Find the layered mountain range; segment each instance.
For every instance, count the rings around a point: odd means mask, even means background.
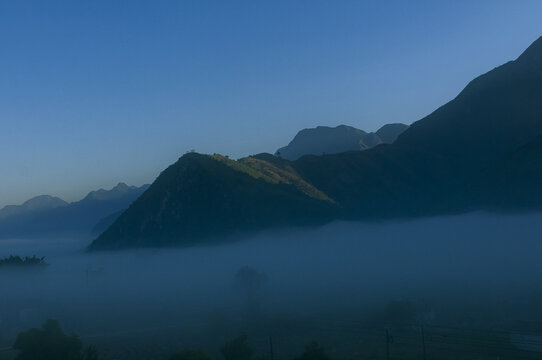
[[[0,219],[12,216],[23,214],[31,212],[49,210],[57,208],[68,205],[68,203],[60,198],[48,195],[40,195],[42,196],[37,196],[26,201],[20,205],[8,205],[0,209]]]
[[[90,245],[91,250],[152,246],[192,245],[219,241],[230,236],[275,227],[321,224],[335,219],[362,220],[460,213],[476,210],[527,211],[542,209],[542,67],[542,38],[538,38],[521,56],[474,79],[457,97],[403,131],[392,144],[381,144],[365,150],[302,156],[294,161],[286,159],[281,148],[280,157],[263,153],[235,161],[219,155],[186,154],[163,172],[143,195]]]
[[[90,233],[93,227],[104,218],[115,214],[119,215],[120,211],[124,210],[147,189],[148,185],[140,187],[130,186],[120,183],[108,191],[103,189],[91,192],[81,200],[69,203],[57,197],[45,195],[35,197],[25,202],[21,205],[8,205],[0,210],[0,238],[30,237],[37,236],[61,236],[79,233]],[[111,219],[109,224],[115,220]]]
[[[341,153],[349,151],[360,151],[369,149],[381,144],[390,144],[394,142],[400,134],[408,128],[408,125],[397,123],[385,125],[375,132],[367,132],[350,126],[342,125],[335,127],[319,126],[315,128],[300,130],[288,145],[277,150],[275,155],[288,160],[296,160],[305,155],[320,155]]]

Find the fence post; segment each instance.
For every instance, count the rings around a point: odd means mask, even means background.
[[[426,353],[425,336],[424,327],[425,326],[421,325],[421,338],[422,342],[423,356],[423,360],[426,360]]]
[[[274,360],[274,356],[273,343],[272,338],[273,337],[269,336],[269,340],[270,354],[270,359],[273,360]]]
[[[389,360],[390,360],[390,342],[391,338],[389,334],[389,330],[387,328],[386,331],[386,359]]]

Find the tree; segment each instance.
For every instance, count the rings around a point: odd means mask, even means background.
[[[252,348],[248,345],[247,340],[247,336],[244,334],[230,341],[226,342],[222,348],[221,347],[221,352],[225,360],[251,360],[253,352]]]
[[[317,343],[318,342],[313,341],[306,346],[304,352],[298,357],[294,360],[330,360],[330,358],[326,353],[323,347]]]
[[[39,266],[43,267],[48,265],[44,257],[39,258],[35,256],[29,257],[28,256],[24,257],[10,255],[9,257],[4,258],[0,259],[0,267],[24,267]]]
[[[76,335],[68,335],[64,334],[59,325],[58,321],[49,319],[42,326],[40,330],[35,328],[19,333],[13,346],[13,348],[20,351],[15,360],[98,360],[98,355],[95,349],[91,347],[86,348],[82,353],[82,343]]]
[[[399,327],[404,326],[408,326],[413,324],[415,320],[415,315],[416,315],[414,307],[410,301],[404,300],[394,301],[390,302],[386,308],[386,314],[387,322],[392,326],[397,326]]]
[[[33,329],[23,332],[18,335],[14,344],[13,348],[20,351],[15,360],[77,360],[81,359],[82,342],[74,335],[65,335],[62,331],[57,321],[49,319],[45,322],[41,329]]]
[[[246,309],[250,312],[255,312],[259,310],[261,298],[267,284],[267,277],[263,272],[259,272],[253,268],[245,266],[237,272],[235,279],[235,290],[241,297],[245,303]]]
[[[169,359],[170,360],[212,360],[210,356],[205,353],[202,349],[185,349],[172,355]]]
[[[99,356],[97,350],[92,346],[88,346],[83,352],[82,360],[99,360]]]

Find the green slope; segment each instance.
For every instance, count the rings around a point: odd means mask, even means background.
[[[229,235],[240,230],[249,231],[269,227],[289,225],[292,219],[303,219],[296,224],[303,225],[318,223],[333,218],[339,207],[324,194],[297,177],[295,173],[291,173],[261,159],[244,159],[240,161],[233,161],[218,155],[205,155],[191,153],[185,155],[162,173],[146,192],[103,233],[92,244],[90,249],[107,249],[138,246],[188,245],[197,242],[205,241],[213,237]]]

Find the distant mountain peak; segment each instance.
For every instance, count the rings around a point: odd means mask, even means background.
[[[348,125],[340,125],[335,127],[321,126],[300,130],[288,145],[277,150],[275,154],[285,159],[292,160],[296,160],[305,155],[314,155],[333,154],[351,151],[359,151],[369,149],[383,143],[389,144],[394,142],[399,135],[408,128],[408,125],[395,123],[382,126],[377,132],[367,132]]]
[[[45,234],[85,234],[93,228],[99,220],[114,214],[112,221],[136,199],[147,190],[148,184],[140,187],[130,186],[121,182],[109,190],[102,189],[90,192],[85,198],[68,204],[61,199],[47,195],[37,196],[17,206],[12,205],[0,210],[0,238],[25,237],[43,236]]]
[[[67,205],[68,203],[61,199],[60,198],[48,195],[42,195],[31,198],[20,205],[10,205],[6,206],[0,210],[0,218],[23,213],[53,209]]]
[[[127,183],[122,182],[120,182],[113,188],[115,189],[124,188],[122,189],[126,188],[128,188],[131,187],[126,184]]]
[[[60,205],[67,204],[65,201],[57,197],[52,196],[48,195],[41,195],[34,197],[24,202],[22,205],[34,208],[41,207],[44,205],[49,205],[54,204],[55,206]]]
[[[118,184],[109,190],[103,189],[103,188],[98,190],[92,191],[82,200],[107,200],[121,196],[127,192],[138,188],[134,186],[130,186],[123,182],[119,182]]]

